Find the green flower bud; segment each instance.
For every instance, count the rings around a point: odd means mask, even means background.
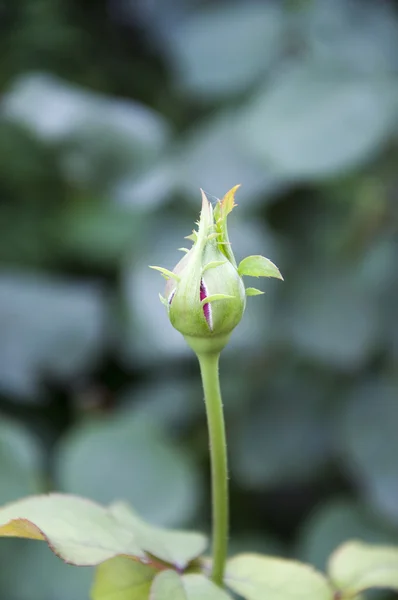
[[[241,274],[248,274],[247,263],[251,259],[268,260],[261,257],[249,257],[240,264],[246,262],[246,272],[240,273],[232,251],[227,232],[227,218],[234,206],[234,196],[238,186],[234,186],[214,208],[215,211],[202,190],[202,208],[197,230],[187,237],[194,242],[190,250],[182,249],[187,253],[176,266],[172,272],[160,267],[151,267],[160,271],[167,280],[165,296],[160,298],[167,308],[171,323],[179,331],[197,354],[212,352],[220,352],[227,342],[231,333],[243,316],[246,302],[246,293]],[[254,295],[252,287],[247,295]],[[277,276],[272,273],[266,276]]]

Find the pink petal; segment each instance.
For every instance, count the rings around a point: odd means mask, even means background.
[[[203,307],[204,316],[205,316],[207,322],[210,329],[212,329],[212,316],[210,303],[206,303]],[[204,283],[203,279],[201,280],[200,289],[200,300],[202,301],[208,296],[206,287]]]

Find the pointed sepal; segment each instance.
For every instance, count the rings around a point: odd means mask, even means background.
[[[179,275],[165,268],[156,266],[150,266],[149,268],[159,271],[166,279],[174,279],[177,281],[181,280],[180,279]]]
[[[227,226],[227,220],[228,216],[236,205],[234,201],[235,194],[240,185],[236,185],[226,193],[222,200],[218,202],[214,209],[215,228],[218,235],[218,243],[221,251],[232,264],[236,267],[236,262],[229,241]]]
[[[235,202],[235,195],[236,191],[241,187],[239,183],[226,193],[220,202],[216,206],[214,212],[215,220],[224,219],[230,214],[235,206],[237,206]]]
[[[203,306],[211,302],[219,301],[223,300],[234,299],[235,297],[231,295],[221,294],[215,294],[208,296],[201,301],[201,305]]]
[[[264,293],[264,292],[255,288],[251,287],[247,288],[246,287],[245,293],[246,291],[246,296],[252,296],[263,295]]]
[[[222,260],[220,261],[212,261],[205,265],[202,270],[202,274],[209,270],[220,266],[226,264],[227,260]]]
[[[195,243],[197,240],[197,232],[195,231],[193,231],[192,234],[189,235],[184,238],[185,239],[189,240]]]
[[[166,298],[159,293],[159,298],[162,304],[168,308],[169,304]]]

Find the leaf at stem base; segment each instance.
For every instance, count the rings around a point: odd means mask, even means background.
[[[118,557],[107,561],[100,565],[96,570],[94,581],[90,594],[91,600],[148,600],[153,579],[156,575],[157,571],[151,567],[132,560],[125,557]]]
[[[232,600],[230,595],[225,591],[219,588],[203,575],[199,574],[178,575],[175,571],[162,571],[155,579],[152,585],[150,596],[150,600]]]
[[[332,555],[329,562],[329,575],[336,588],[342,591],[344,597],[354,597],[358,594],[372,588],[383,588],[398,591],[398,547],[376,545],[372,545],[357,541],[350,541],[338,548]]]
[[[310,566],[291,560],[287,560],[274,557],[254,554],[242,554],[236,556],[228,561],[225,581],[227,586],[247,600],[333,600],[334,594],[325,577]]]

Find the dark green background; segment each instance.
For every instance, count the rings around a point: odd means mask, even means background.
[[[299,557],[323,568],[328,554],[347,537],[398,544],[398,234],[398,19],[396,2],[331,0],[277,2],[174,0],[12,0],[0,2],[0,503],[28,494],[55,489],[86,495],[104,503],[126,497],[146,519],[169,526],[209,527],[208,444],[198,368],[193,355],[170,325],[158,297],[163,281],[147,264],[172,268],[200,210],[199,186],[216,198],[241,182],[230,231],[236,257],[261,253],[278,264],[286,281],[254,281],[267,295],[249,299],[246,314],[222,359],[221,372],[229,439],[232,516],[231,551],[249,549]],[[0,544],[0,598],[11,600],[85,600],[92,572],[62,565],[43,544],[2,540]]]

